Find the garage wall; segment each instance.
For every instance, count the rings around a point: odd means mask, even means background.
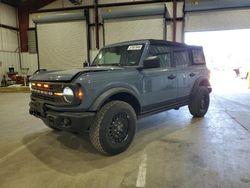
[[[176,41],[179,42],[184,42],[183,28],[184,26],[182,21],[177,21],[176,28]],[[169,41],[173,41],[173,22],[168,22],[167,27],[167,40]],[[183,7],[184,3],[183,2],[179,2],[178,4],[177,2],[177,19],[179,16],[179,18],[183,17]],[[166,6],[169,13],[169,17],[172,18],[173,18],[173,3],[166,3]]]
[[[114,42],[135,39],[148,38],[163,39],[163,33],[164,27],[163,16],[156,16],[155,15],[153,19],[152,16],[141,18],[143,17],[132,17],[128,18],[116,19],[105,20],[105,41],[107,45]],[[177,21],[176,28],[176,42],[184,42],[183,30],[183,26],[184,26],[182,21]],[[168,41],[173,41],[173,22],[169,21],[167,24],[167,32],[166,36]],[[183,17],[183,7],[184,3],[180,1],[177,5],[177,17],[179,18]],[[169,18],[173,18],[173,3],[165,3],[167,10],[169,13]],[[127,8],[129,9],[136,6],[121,7],[123,8],[118,7],[113,9],[123,10],[121,9]],[[108,11],[106,10],[112,11],[113,8],[106,8],[101,11]],[[102,3],[110,3],[110,1],[103,0]],[[118,2],[125,2],[121,1],[114,0],[113,3]],[[142,5],[138,6],[141,7]]]
[[[16,13],[16,9],[15,8],[8,5],[4,4],[0,2],[0,8],[1,24],[9,25],[10,26],[17,27]]]
[[[176,25],[176,41],[178,42],[182,42],[184,41],[183,30],[183,23],[179,21],[178,21]],[[173,23],[168,23],[167,28],[167,40],[169,41],[173,41]]]
[[[1,82],[3,75],[7,73],[8,72],[8,68],[12,66],[15,68],[16,69],[14,70],[19,72],[20,68],[19,50],[18,45],[18,32],[16,31],[0,27],[0,82]],[[0,3],[0,24],[9,25],[7,26],[17,27],[17,20],[16,9],[12,7],[2,3]]]
[[[37,54],[31,54],[27,52],[23,53],[21,53],[21,57],[22,65],[23,68],[29,68],[29,70],[28,75],[32,75],[37,69],[38,71],[38,63]]]
[[[187,32],[208,31],[223,30],[244,29],[250,28],[250,20],[249,22],[250,14],[250,9],[240,9],[238,10],[226,10],[222,11],[196,12],[191,12],[186,14],[186,20],[185,31]]]
[[[76,6],[71,3],[67,0],[58,0],[42,8],[43,10],[50,9],[59,8],[72,7]],[[98,51],[96,48],[95,27],[90,27],[90,39],[91,43],[90,56],[91,61],[95,56]],[[183,41],[182,28],[182,22],[177,22],[177,33],[176,40],[180,42]],[[172,33],[173,25],[170,21],[167,25],[167,40],[172,41],[173,37]],[[30,20],[29,27],[34,29],[35,25],[34,22],[33,24],[32,18],[37,16],[42,15],[54,14],[54,12],[50,12],[46,13],[32,14],[30,16]],[[115,3],[126,2],[131,2],[131,0],[99,0],[99,4]],[[37,67],[38,62],[37,64],[37,59],[32,57],[28,58],[29,55],[34,57],[34,54],[26,54],[24,55],[27,58],[23,58],[27,60],[34,61],[26,64],[36,65],[31,67]],[[183,3],[178,3],[177,10],[177,17],[182,17],[183,11]],[[103,47],[103,27],[99,26],[99,34],[100,47]],[[154,25],[154,28],[158,28],[159,29],[154,29],[151,33],[161,30],[163,30],[162,25],[163,27],[163,22],[160,27],[159,22],[158,23],[152,22],[152,25]],[[167,9],[170,13],[170,17],[172,17],[173,7],[172,3],[166,3]],[[90,8],[90,23],[94,23],[94,10]],[[94,0],[84,0],[82,4],[83,5],[92,5],[94,4]],[[128,21],[130,19],[128,18],[126,19],[120,19],[124,22]],[[83,10],[77,10],[75,11],[67,11],[70,12],[78,12]],[[147,27],[148,25],[145,21],[143,24]],[[116,28],[115,23],[109,23],[112,24]],[[148,38],[158,38],[153,36]],[[133,24],[137,25],[136,20]],[[101,9],[99,9],[99,13],[101,13]],[[99,21],[102,21],[101,17]],[[142,0],[138,0],[136,1],[140,1]],[[130,6],[131,8],[134,6]],[[142,6],[144,5],[139,5]]]

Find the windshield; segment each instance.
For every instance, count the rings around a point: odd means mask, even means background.
[[[113,47],[103,48],[99,53],[92,64],[92,66],[136,66],[139,64],[140,58],[141,57],[144,46],[145,45],[139,44],[135,45],[129,45],[117,46]]]

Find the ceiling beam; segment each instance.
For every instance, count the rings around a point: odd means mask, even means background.
[[[27,6],[29,11],[34,11],[39,9],[55,1],[56,0],[27,0],[28,3],[25,5]]]

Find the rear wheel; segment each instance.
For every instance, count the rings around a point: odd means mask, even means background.
[[[202,117],[206,114],[209,107],[210,100],[209,93],[208,89],[204,86],[200,86],[197,91],[195,95],[193,97],[188,107],[191,114],[195,117]]]
[[[132,141],[134,137],[136,129],[136,115],[134,110],[128,103],[121,101],[111,101],[103,106],[98,112],[95,119],[93,124],[90,128],[90,132],[89,133],[91,142],[96,149],[102,153],[106,154],[113,155],[120,153],[124,151],[128,148]]]

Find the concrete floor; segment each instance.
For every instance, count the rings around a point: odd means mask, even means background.
[[[173,110],[142,119],[138,123],[138,130],[134,141],[127,151],[117,156],[111,157],[105,157],[96,152],[88,143],[87,139],[65,132],[57,133],[45,127],[40,120],[29,115],[28,110],[29,94],[0,94],[0,188],[33,188],[80,187],[104,187],[111,188],[115,187],[182,188],[213,188],[218,187],[228,188],[232,187],[239,188],[250,188],[250,182],[250,101],[250,90],[246,90],[242,93],[225,93],[211,94],[211,105],[208,113],[205,118],[199,119],[192,118],[186,106],[178,111]]]

